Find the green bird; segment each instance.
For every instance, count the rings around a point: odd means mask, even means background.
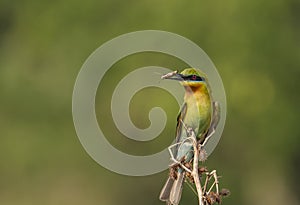
[[[191,136],[188,133],[187,128],[191,128],[197,138],[198,143],[202,144],[213,134],[219,119],[219,107],[217,102],[213,102],[210,89],[206,75],[201,71],[194,68],[188,68],[179,73],[175,71],[162,76],[162,79],[166,79],[177,80],[184,86],[185,90],[184,102],[181,108],[181,110],[177,118],[176,137],[176,143],[175,150],[170,151],[174,160],[183,164],[192,162],[193,158],[193,145],[191,141],[186,139]],[[178,205],[181,198],[182,188],[186,172],[181,166],[176,166],[175,171],[175,176],[170,175],[161,192],[159,197],[161,201],[165,201],[167,205]],[[170,165],[170,169],[175,166]]]

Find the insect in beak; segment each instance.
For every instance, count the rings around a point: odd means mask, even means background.
[[[178,71],[176,70],[174,71],[173,71],[162,76],[161,75],[161,79],[166,79],[175,80],[179,80],[179,81],[183,80],[182,77],[182,75],[178,73]]]

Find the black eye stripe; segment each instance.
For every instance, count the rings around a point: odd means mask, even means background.
[[[205,79],[199,76],[195,75],[187,75],[189,76],[180,75],[184,81],[185,80],[198,81],[205,81]]]

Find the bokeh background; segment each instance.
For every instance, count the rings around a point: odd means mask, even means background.
[[[119,35],[138,30],[153,29],[169,31],[186,37],[198,44],[211,58],[222,76],[227,96],[227,121],[221,141],[205,165],[211,168],[216,168],[222,177],[221,186],[231,189],[231,196],[223,201],[224,205],[240,204],[249,205],[253,204],[294,205],[299,204],[300,134],[299,128],[300,48],[300,3],[296,0],[261,1],[257,0],[199,1],[150,0],[132,1],[113,0],[109,1],[52,1],[46,0],[40,1],[30,0],[18,1],[0,0],[0,7],[0,189],[0,204],[11,205],[19,204],[26,205],[82,204],[91,205],[142,204],[146,205],[163,204],[157,198],[167,175],[167,171],[146,177],[131,177],[118,175],[103,168],[91,159],[80,144],[73,125],[71,107],[73,86],[77,75],[86,58],[98,47],[105,42]],[[157,65],[180,70],[186,66],[183,62],[170,56],[152,53],[140,53],[123,59],[111,68],[99,86],[96,102],[97,118],[106,120],[99,126],[109,135],[108,140],[117,148],[130,154],[143,155],[151,154],[163,149],[173,139],[178,106],[173,98],[163,91],[155,88],[147,88],[137,93],[132,100],[130,111],[133,122],[140,128],[149,126],[148,113],[151,108],[158,105],[164,108],[168,116],[168,123],[162,135],[150,142],[140,143],[130,140],[119,133],[112,121],[110,110],[110,99],[115,86],[130,71],[142,66]],[[181,204],[197,204],[196,198],[186,186]]]

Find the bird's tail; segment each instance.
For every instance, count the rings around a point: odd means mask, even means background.
[[[183,184],[184,178],[184,172],[179,172],[177,175],[177,179],[173,179],[170,177],[169,177],[162,190],[159,197],[161,201],[165,201],[167,205],[178,205],[180,201],[181,197]]]

